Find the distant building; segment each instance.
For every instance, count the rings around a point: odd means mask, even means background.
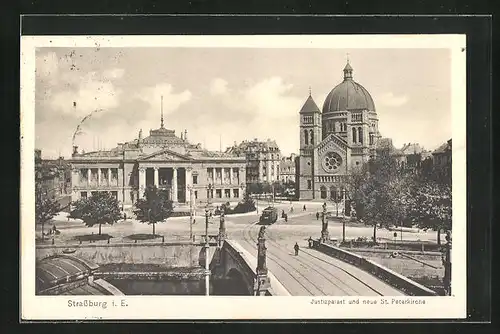
[[[39,190],[42,195],[55,199],[57,199],[62,196],[69,195],[71,188],[71,168],[70,163],[66,161],[63,157],[56,159],[42,159],[42,154],[41,150],[37,149],[35,151],[35,177],[37,184],[40,188]]]
[[[238,145],[236,143],[231,147],[226,150],[226,153],[235,155],[246,158],[246,180],[247,184],[265,183],[266,182],[270,184],[280,180],[280,172],[281,155],[280,150],[277,144],[274,140],[268,139],[265,141],[260,141],[256,139],[252,141],[244,141]]]
[[[440,146],[432,152],[433,162],[433,168],[443,177],[451,179],[452,171],[452,139],[449,139],[448,141]]]
[[[285,184],[290,183],[295,183],[296,177],[296,161],[297,157],[295,154],[291,154],[290,157],[282,157],[280,164],[279,173],[280,171],[280,181]]]

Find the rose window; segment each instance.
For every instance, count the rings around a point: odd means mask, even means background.
[[[342,163],[342,159],[340,155],[334,152],[328,152],[324,158],[323,161],[323,168],[328,172],[337,172],[339,169]]]

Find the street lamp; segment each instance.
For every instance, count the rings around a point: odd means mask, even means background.
[[[209,248],[208,229],[209,215],[209,211],[208,206],[205,210],[206,223],[205,230],[205,282],[206,288],[205,295],[209,297],[209,287],[210,289],[209,282],[210,271],[209,268]]]

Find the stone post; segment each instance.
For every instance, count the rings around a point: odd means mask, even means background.
[[[254,295],[259,296],[264,296],[270,287],[270,279],[268,275],[268,271],[266,263],[266,253],[267,249],[265,245],[265,226],[262,226],[259,231],[258,240],[257,247],[258,245],[257,265],[256,272],[256,277],[254,285]]]
[[[322,243],[326,243],[330,241],[328,229],[328,223],[326,217],[327,212],[326,207],[326,203],[324,203],[322,207],[323,207],[322,216],[322,224],[321,237],[321,241]]]

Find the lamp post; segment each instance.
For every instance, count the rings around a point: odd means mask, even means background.
[[[193,189],[191,185],[188,185],[189,194],[190,198],[190,241],[194,240],[193,239],[193,221],[194,215],[193,210],[194,206],[193,201]]]
[[[321,241],[324,243],[328,241],[329,241],[328,224],[326,217],[327,210],[326,209],[326,202],[321,206],[323,207],[322,216],[322,222]]]
[[[209,282],[210,271],[209,268],[209,248],[208,229],[209,215],[209,211],[208,206],[205,211],[206,220],[205,233],[205,284],[206,288],[205,295],[209,297],[209,287],[210,289]]]
[[[342,242],[345,243],[345,194],[346,192],[344,188],[342,188],[341,191],[341,198],[344,199],[344,213],[342,217]]]

